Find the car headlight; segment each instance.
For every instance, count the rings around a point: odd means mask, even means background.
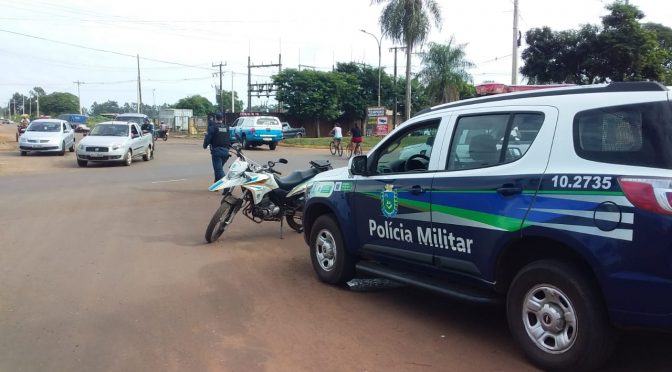
[[[110,147],[112,151],[115,151],[123,147],[122,145],[116,144],[114,145],[113,145]]]
[[[27,139],[25,137],[21,136],[20,138],[20,142],[24,142],[23,143],[27,142]]]
[[[79,150],[83,150],[81,151],[85,150],[85,145],[83,144],[81,144],[78,146]]]

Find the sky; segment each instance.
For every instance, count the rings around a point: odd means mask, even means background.
[[[120,104],[137,101],[137,54],[140,58],[143,103],[152,105],[173,104],[181,98],[198,94],[215,102],[215,85],[219,85],[218,67],[213,69],[212,64],[224,63],[223,88],[229,92],[232,88],[247,103],[247,73],[248,55],[253,65],[282,63],[282,68],[312,68],[329,72],[337,62],[361,62],[376,67],[378,63],[378,44],[373,36],[363,33],[362,28],[378,37],[381,43],[381,66],[391,75],[393,71],[394,53],[388,49],[398,44],[382,37],[378,21],[383,5],[372,5],[371,0],[264,0],[228,1],[194,0],[186,1],[108,0],[33,0],[17,1],[0,0],[0,106],[5,107],[14,92],[28,94],[33,87],[40,86],[50,93],[56,91],[78,94],[78,80],[82,107],[112,99]],[[465,44],[466,58],[477,65],[470,70],[475,84],[490,81],[511,83],[513,0],[436,0],[442,10],[442,27],[432,29],[427,42],[445,43],[454,35],[456,43]],[[523,34],[529,29],[548,25],[554,30],[575,29],[586,23],[599,24],[609,0],[519,0],[520,16],[519,27]],[[646,14],[644,21],[672,26],[672,2],[665,0],[629,0]],[[267,83],[279,67],[252,68],[251,83]],[[252,105],[274,104],[273,97],[253,97]],[[398,75],[404,75],[405,59],[401,52],[398,56]],[[416,73],[421,67],[419,55],[414,55],[411,69]],[[518,83],[526,83],[521,75]]]

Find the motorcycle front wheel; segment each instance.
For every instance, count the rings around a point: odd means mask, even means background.
[[[225,199],[220,205],[216,212],[212,217],[208,226],[206,230],[205,237],[207,242],[211,243],[217,240],[221,236],[228,224],[231,220],[231,214],[234,213],[233,207],[234,206],[227,201]]]

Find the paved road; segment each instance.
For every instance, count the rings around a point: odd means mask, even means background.
[[[0,371],[291,371],[519,371],[532,370],[511,342],[502,309],[468,305],[406,288],[364,293],[323,285],[315,279],[301,235],[289,233],[280,241],[278,224],[257,224],[240,217],[216,244],[206,245],[202,234],[220,198],[206,191],[212,177],[208,154],[195,142],[174,139],[158,143],[155,161],[136,161],[131,167],[111,166],[76,167],[73,154],[21,158],[15,153],[0,152],[0,164],[21,162],[24,172],[0,177]],[[671,370],[672,337],[646,334],[627,334],[608,370]],[[277,169],[285,171],[307,165],[308,159],[335,159],[322,150],[282,149],[248,151],[248,155],[261,161],[283,156],[291,162]]]

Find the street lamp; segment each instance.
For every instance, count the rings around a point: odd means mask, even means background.
[[[381,43],[378,37],[377,37],[373,34],[363,29],[360,30],[360,31],[367,34],[373,36],[376,41],[378,45],[378,77],[378,105],[380,108],[381,104]]]

